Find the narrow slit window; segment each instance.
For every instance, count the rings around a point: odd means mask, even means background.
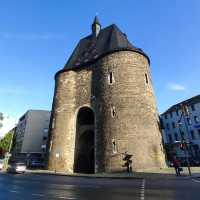
[[[148,80],[148,76],[145,72],[145,79],[147,85],[149,81]]]
[[[109,72],[108,77],[108,81],[110,85],[114,83],[114,76],[113,72]]]
[[[115,139],[112,139],[112,147],[113,153],[117,153],[117,145]]]
[[[116,110],[114,106],[112,106],[111,109],[111,114],[113,118],[116,116]]]

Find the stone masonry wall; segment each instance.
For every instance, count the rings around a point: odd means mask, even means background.
[[[133,170],[140,170],[150,168],[159,168],[165,166],[165,160],[161,142],[161,135],[157,122],[158,118],[151,80],[150,70],[147,59],[139,53],[127,51],[122,51],[111,54],[100,59],[94,64],[80,70],[72,71],[67,71],[59,74],[56,81],[57,87],[55,94],[53,120],[51,132],[50,152],[49,161],[49,169],[73,173],[74,156],[76,133],[76,119],[78,111],[82,106],[87,106],[93,109],[95,116],[95,172],[106,172],[123,171],[122,153],[126,151],[133,155]],[[113,83],[109,84],[109,80],[110,73],[112,73]],[[60,157],[56,159],[56,152],[60,152]],[[114,149],[113,142],[116,144]],[[148,79],[146,83],[146,75]]]

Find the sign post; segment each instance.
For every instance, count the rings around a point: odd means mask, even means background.
[[[56,149],[55,158],[56,156],[55,165],[55,174],[57,170],[57,159],[59,159],[60,155],[60,149]]]

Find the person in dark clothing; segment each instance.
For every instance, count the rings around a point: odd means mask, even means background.
[[[180,166],[180,162],[175,156],[173,160],[173,164],[176,174],[176,176],[180,176],[180,169],[179,171]]]

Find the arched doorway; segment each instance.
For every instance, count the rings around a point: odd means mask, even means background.
[[[84,107],[79,110],[77,117],[76,132],[75,157],[74,164],[74,172],[81,173],[94,173],[94,114],[91,108],[87,107]]]

